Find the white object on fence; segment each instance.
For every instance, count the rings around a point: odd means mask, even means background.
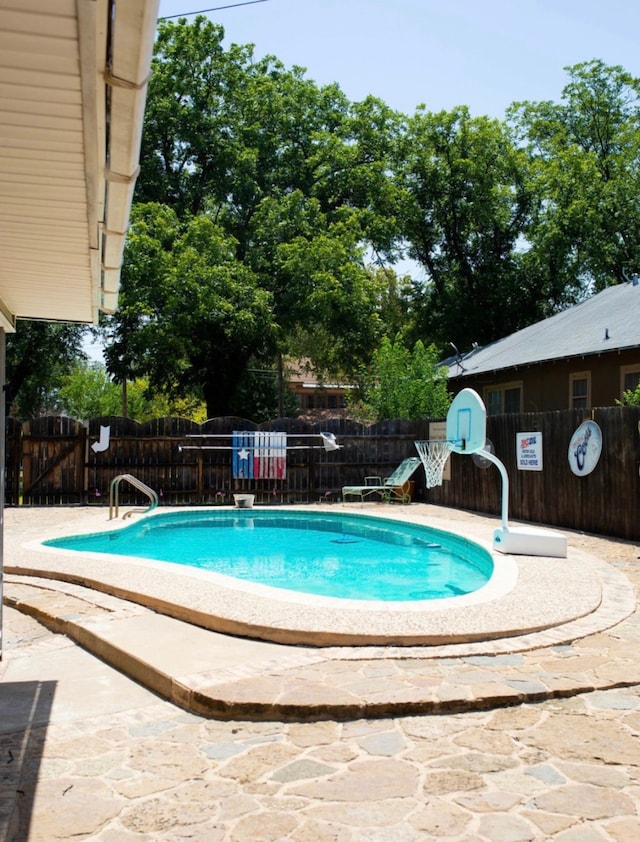
[[[108,449],[110,440],[110,426],[104,426],[100,425],[100,436],[98,441],[94,442],[91,446],[92,450],[96,453],[105,451]]]

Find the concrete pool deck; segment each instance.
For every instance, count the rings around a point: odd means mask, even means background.
[[[456,609],[380,611],[363,618],[362,611],[330,611],[309,601],[274,600],[244,588],[222,594],[201,575],[191,575],[133,559],[98,559],[39,549],[38,541],[60,535],[99,531],[109,526],[105,508],[7,509],[5,537],[5,602],[73,640],[165,698],[193,712],[218,718],[320,720],[482,709],[640,683],[640,667],[615,629],[635,612],[636,594],[622,571],[582,548],[582,536],[568,533],[568,559],[517,558],[518,575],[514,587],[491,600]],[[375,504],[338,507],[342,510],[415,520],[486,543],[492,534],[496,519],[419,504],[407,507]],[[314,645],[285,645],[282,639],[258,640],[229,633],[266,630],[270,623],[285,637],[304,628]],[[353,639],[363,621],[368,622],[366,645],[335,645],[335,640]],[[308,626],[323,618],[322,629]]]

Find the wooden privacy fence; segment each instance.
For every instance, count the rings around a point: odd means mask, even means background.
[[[86,426],[70,417],[41,417],[22,424],[8,424],[6,500],[9,505],[108,504],[110,482],[120,473],[132,474],[159,493],[162,505],[205,505],[233,503],[233,493],[255,493],[257,503],[315,502],[321,497],[337,499],[344,483],[360,483],[365,475],[377,473],[387,476],[406,455],[415,455],[414,438],[426,435],[427,422],[389,421],[367,428],[355,422],[337,420],[318,426],[292,419],[283,419],[259,425],[242,418],[229,417],[210,420],[201,425],[176,417],[158,419],[142,424],[120,417],[93,418]],[[231,440],[234,431],[286,432],[288,445],[286,475],[283,479],[233,479]],[[324,450],[319,432],[332,432],[343,448],[333,451]],[[144,499],[123,484],[120,495],[121,504],[144,503]],[[92,445],[100,440],[101,427],[109,427],[109,446],[105,451],[95,452]],[[215,446],[221,449],[190,449],[201,445]]]
[[[640,407],[607,407],[586,411],[582,410],[490,416],[487,420],[487,436],[493,444],[495,453],[505,466],[509,480],[509,518],[633,540],[640,540]],[[452,481],[429,491],[429,502],[494,514],[500,514],[502,484],[499,472],[493,464],[480,469],[471,457],[451,454]],[[595,469],[586,476],[575,476],[569,465],[569,445],[576,430],[585,419],[595,420],[602,432],[602,451]],[[516,433],[540,433],[542,442],[542,471],[518,470],[516,450]]]
[[[333,420],[314,425],[295,419],[281,419],[259,425],[242,418],[217,418],[200,425],[180,418],[161,418],[142,424],[120,417],[93,418],[87,425],[70,418],[50,416],[20,424],[9,418],[7,425],[6,501],[8,505],[108,504],[110,483],[118,474],[130,473],[157,491],[162,505],[212,505],[233,503],[233,493],[253,493],[258,504],[304,503],[340,499],[341,486],[361,484],[367,475],[388,476],[403,459],[416,453],[414,442],[429,438],[430,421],[391,420],[367,427],[348,420]],[[640,407],[613,407],[588,411],[574,411],[494,416],[487,418],[487,435],[509,475],[509,519],[542,523],[634,540],[640,539]],[[495,466],[479,467],[473,457],[451,454],[449,479],[440,487],[426,490],[422,468],[415,475],[414,500],[498,515],[501,510],[501,476]],[[288,440],[286,475],[283,479],[233,479],[231,437],[233,431],[286,432]],[[585,417],[591,418],[601,427],[603,444],[600,460],[592,474],[578,477],[571,472],[568,460],[569,441]],[[543,471],[517,470],[516,433],[538,432],[542,439]],[[144,505],[147,501],[132,488],[121,486],[120,504]],[[319,432],[333,433],[342,449],[325,452]],[[109,445],[105,451],[95,451],[92,445],[100,441],[102,427],[109,427]],[[218,445],[221,449],[181,449],[180,445]],[[228,436],[223,439],[188,438],[205,436]]]

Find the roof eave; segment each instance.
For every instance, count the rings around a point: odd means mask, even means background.
[[[80,29],[86,33],[86,45],[81,38],[81,55],[84,61],[82,78],[87,97],[85,101],[85,142],[92,151],[87,160],[88,209],[91,234],[91,250],[96,249],[97,259],[92,259],[92,287],[95,291],[93,320],[97,321],[99,312],[113,313],[117,306],[121,267],[133,193],[139,169],[138,165],[149,71],[154,42],[159,0],[110,0],[110,15],[106,21],[87,20],[88,26]],[[102,54],[105,60],[95,64],[95,37],[102,39],[107,48]],[[96,148],[105,150],[104,159],[96,169],[89,164]],[[86,48],[94,47],[93,62]],[[90,19],[95,12],[85,10],[84,14]],[[94,6],[94,3],[79,3],[79,7]],[[104,34],[101,28],[106,24],[108,31]]]
[[[480,370],[466,369],[452,373],[452,368],[459,364],[450,365],[448,379],[456,379],[466,377],[488,375],[494,375],[500,373],[514,372],[524,368],[530,368],[535,366],[588,358],[589,357],[600,357],[606,354],[621,353],[628,350],[640,349],[640,343],[592,351],[585,351],[581,353],[547,358],[534,361],[526,361],[511,365],[492,368],[484,368]]]

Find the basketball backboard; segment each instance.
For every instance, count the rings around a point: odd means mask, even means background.
[[[470,454],[483,450],[486,438],[486,408],[480,396],[472,388],[466,388],[457,394],[452,403],[447,414],[446,425],[446,437],[453,452],[464,454]]]

